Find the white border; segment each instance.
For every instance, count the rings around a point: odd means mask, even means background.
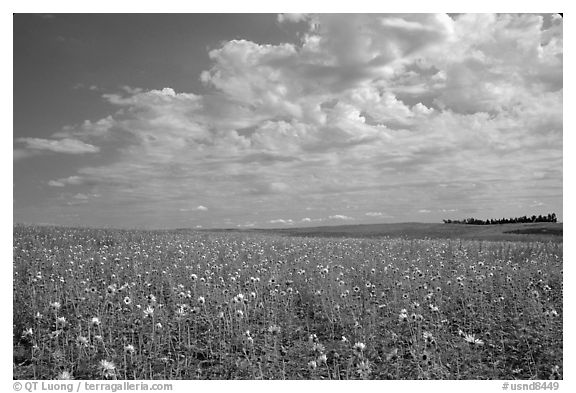
[[[574,201],[573,182],[570,178],[574,167],[573,142],[573,109],[572,92],[574,63],[571,50],[574,34],[574,19],[570,11],[573,1],[521,1],[507,2],[492,0],[464,3],[455,1],[397,2],[366,0],[357,0],[345,2],[313,2],[309,0],[293,0],[284,4],[275,2],[253,1],[215,1],[193,2],[166,0],[153,2],[100,0],[96,2],[63,1],[51,2],[37,0],[19,1],[4,2],[0,24],[2,31],[2,47],[5,53],[13,54],[13,13],[90,13],[97,12],[130,13],[138,12],[149,13],[193,12],[198,13],[224,12],[228,13],[310,12],[445,12],[449,11],[468,12],[565,12],[564,35],[564,63],[567,71],[564,75],[565,100],[568,111],[564,111],[564,201]],[[386,389],[393,391],[405,390],[455,392],[492,392],[501,391],[502,382],[496,381],[343,381],[338,382],[320,381],[276,381],[272,382],[246,381],[166,381],[174,384],[174,392],[199,391],[207,389],[232,388],[236,391],[269,393],[272,388],[291,392],[297,389],[316,391],[323,389],[336,389],[346,391],[353,389],[373,389],[379,391]],[[571,372],[574,368],[574,335],[568,334],[575,329],[572,306],[575,292],[570,284],[574,274],[573,262],[574,250],[572,243],[574,213],[571,203],[564,203],[563,215],[564,225],[564,238],[567,242],[564,258],[565,295],[564,306],[564,381],[560,381],[562,391],[570,391],[569,386],[576,387],[575,379]],[[3,195],[1,246],[2,257],[2,294],[4,299],[12,299],[11,260],[12,240],[12,196]],[[7,391],[12,391],[12,323],[1,324],[3,354],[1,358],[2,381]],[[7,151],[13,147],[9,140],[2,140],[2,148],[7,150],[1,155],[3,184],[13,184],[12,153]],[[13,123],[12,90],[3,94],[2,101],[6,126],[3,130],[2,137],[7,139]],[[3,66],[4,87],[13,86],[13,62],[4,60]]]

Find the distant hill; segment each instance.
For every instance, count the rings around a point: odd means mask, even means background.
[[[296,228],[262,229],[252,229],[251,232],[258,232],[271,233],[292,236],[321,237],[381,238],[385,237],[414,239],[419,238],[436,238],[482,240],[493,241],[548,241],[563,242],[563,223],[528,223],[506,224],[479,226],[473,225],[430,223],[396,223],[394,224],[376,224],[332,226]]]

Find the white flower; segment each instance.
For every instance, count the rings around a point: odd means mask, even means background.
[[[433,336],[430,332],[424,331],[423,333],[423,337],[427,344],[432,344],[436,341],[435,340]]]
[[[406,309],[402,309],[398,317],[398,318],[400,322],[404,322],[408,320],[408,316],[407,311]]]
[[[32,328],[28,328],[24,330],[22,334],[22,337],[28,337],[33,335],[33,331]]]
[[[59,373],[56,378],[58,380],[72,380],[73,378],[72,374],[70,372],[65,370]]]
[[[150,306],[146,306],[148,307],[144,310],[144,318],[153,316],[154,312],[154,308]]]
[[[477,339],[474,334],[465,334],[464,336],[464,340],[469,343],[475,345],[481,346],[485,344],[484,343],[481,339]]]
[[[156,295],[151,294],[150,293],[147,297],[148,302],[151,304],[155,304],[157,300],[155,296]]]
[[[324,353],[325,349],[325,348],[322,344],[318,343],[314,343],[312,347],[312,350],[321,354]]]
[[[131,344],[129,344],[124,347],[124,351],[129,354],[133,354],[135,351],[135,347]]]
[[[366,346],[364,343],[360,342],[356,342],[353,347],[355,351],[360,352],[365,351],[363,350],[367,347]]]
[[[116,367],[114,363],[113,362],[102,359],[99,363],[99,368],[103,376],[107,377],[111,377],[115,376],[115,371]]]
[[[281,331],[281,328],[279,326],[275,325],[272,325],[268,328],[268,332],[274,335],[278,335]]]

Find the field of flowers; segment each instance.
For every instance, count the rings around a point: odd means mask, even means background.
[[[439,240],[293,238],[260,234],[236,233],[152,232],[15,226],[13,236],[13,317],[14,379],[487,379],[562,379],[563,331],[562,243],[528,243]]]

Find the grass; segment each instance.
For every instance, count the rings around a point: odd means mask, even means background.
[[[86,379],[562,379],[563,252],[561,242],[494,242],[459,239],[376,239],[288,237],[275,234],[248,232],[236,233],[132,231],[16,226],[14,230],[13,269],[14,379]]]
[[[563,223],[533,223],[486,225],[447,224],[435,223],[396,223],[394,224],[377,224],[349,225],[314,227],[255,230],[255,231],[283,235],[313,237],[373,238],[436,239],[453,239],[499,241],[524,241],[528,242],[539,241],[562,241]]]

